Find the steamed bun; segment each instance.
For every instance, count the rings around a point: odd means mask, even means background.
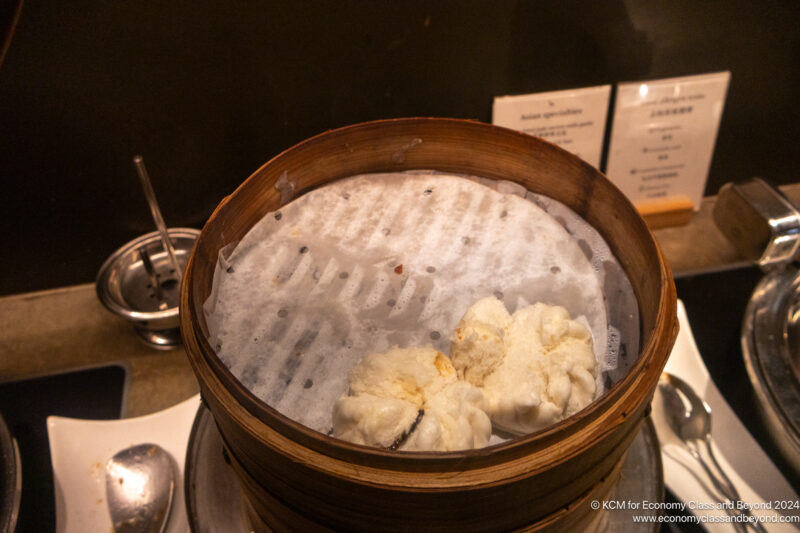
[[[370,354],[360,361],[349,374],[349,391],[336,402],[333,413],[333,436],[355,443],[401,450],[450,451],[486,446],[491,435],[491,422],[484,410],[485,404],[483,395],[477,387],[459,379],[456,370],[448,357],[429,346],[418,348],[393,348],[389,352]]]
[[[503,429],[518,433],[528,433],[556,423],[587,406],[595,398],[597,365],[593,349],[591,335],[586,326],[572,319],[565,308],[538,303],[516,311],[513,315],[509,315],[502,302],[492,296],[478,301],[465,313],[451,337],[451,359],[460,377],[481,389],[487,401],[487,412],[494,424]]]

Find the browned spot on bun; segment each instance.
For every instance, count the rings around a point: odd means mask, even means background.
[[[434,364],[438,371],[440,375],[444,376],[446,375],[455,373],[455,369],[447,356],[440,352],[437,353]]]

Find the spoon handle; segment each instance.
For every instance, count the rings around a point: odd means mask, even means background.
[[[167,253],[178,282],[180,283],[182,275],[181,268],[177,260],[172,242],[170,236],[159,207],[148,173],[144,164],[142,156],[138,155],[132,158],[150,209],[152,217],[161,236],[164,249]]]
[[[753,517],[751,510],[737,508],[741,498],[736,488],[721,466],[716,458],[711,445],[710,439],[697,439],[690,448],[691,453],[699,462],[715,487],[733,508],[725,510],[732,517],[741,515],[749,517]],[[765,530],[761,524],[753,519],[745,522],[733,522],[736,529],[740,531],[752,530],[761,533],[765,533]]]

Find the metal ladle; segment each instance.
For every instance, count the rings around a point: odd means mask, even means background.
[[[665,372],[660,379],[653,408],[654,419],[657,427],[671,430],[707,474],[715,488],[721,495],[720,502],[727,502],[726,510],[730,516],[744,515],[752,519],[752,513],[747,509],[738,509],[741,498],[736,488],[718,462],[711,447],[711,409],[697,394],[689,384],[676,376]],[[741,523],[734,523],[738,530],[745,531],[749,528],[758,532],[765,532],[763,526],[754,520]]]
[[[175,473],[172,459],[166,451],[154,444],[140,444],[123,450],[114,455],[106,464],[106,497],[115,533],[162,533],[165,528],[171,507],[175,486]]]

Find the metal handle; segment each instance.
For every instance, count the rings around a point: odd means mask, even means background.
[[[725,509],[728,515],[732,517],[740,516],[753,517],[752,512],[748,509],[739,509],[737,503],[742,500],[735,486],[722,468],[715,456],[709,440],[702,440],[698,439],[686,445],[694,458],[699,462],[711,481],[715,488],[723,496],[720,500],[729,504]],[[767,533],[762,525],[753,519],[745,522],[733,522],[738,531],[745,531],[750,530],[760,533]]]
[[[747,259],[756,262],[765,270],[783,266],[796,260],[800,252],[800,210],[776,188],[759,178],[752,178],[744,182],[736,184],[727,184],[719,191],[713,212],[716,225]]]
[[[182,273],[165,223],[162,215],[142,157],[138,155],[133,158],[133,162],[135,166],[155,223],[160,233],[164,248],[167,252],[179,284],[182,277]]]

